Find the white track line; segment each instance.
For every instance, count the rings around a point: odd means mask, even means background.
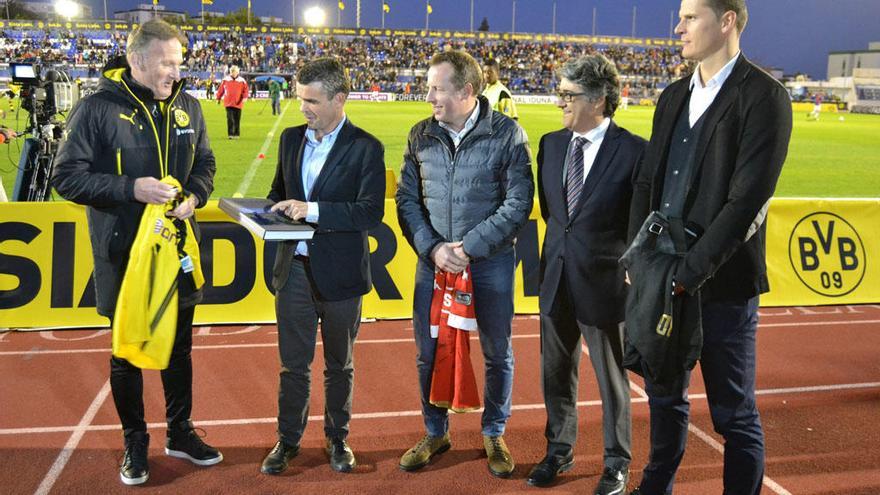
[[[78,425],[73,428],[71,435],[60,453],[36,490],[34,495],[43,495],[48,494],[54,484],[60,476],[65,467],[86,431],[90,429],[91,423],[98,411],[105,401],[111,390],[109,378],[98,393],[82,417]]]
[[[724,450],[724,446],[717,441],[710,435],[693,424],[689,422],[687,429],[699,439],[723,455]],[[762,481],[765,486],[778,495],[792,495],[789,491],[767,476],[765,475]],[[800,387],[788,389],[770,389],[763,391],[763,394],[774,393],[793,393],[814,391],[815,387]],[[637,399],[632,399],[632,402],[648,402],[648,396],[645,390],[630,380],[630,388],[640,397]],[[855,384],[845,384],[836,386],[832,385],[827,387],[836,387],[836,389],[846,389],[857,388]],[[706,394],[689,395],[689,398],[706,398]],[[582,342],[582,349],[585,354],[589,355],[588,348]],[[880,386],[880,383],[870,383],[871,386]]]
[[[109,348],[87,348],[83,349],[45,350],[10,351],[0,351],[0,356],[30,356],[60,354],[99,353],[106,353]],[[759,328],[778,327],[823,326],[875,324],[880,324],[880,320],[857,320],[849,321],[843,320],[841,321],[834,321],[791,323],[771,323],[759,324]],[[194,345],[193,349],[205,350],[228,349],[258,348],[277,347],[276,342],[269,343],[241,344]],[[399,339],[358,339],[355,344],[384,344],[407,343],[413,342],[413,338],[403,338]],[[512,339],[523,339],[538,338],[540,334],[519,334],[512,336]],[[323,345],[319,340],[316,345]]]
[[[759,324],[759,329],[770,327],[781,327],[804,326],[825,326],[857,324],[876,324],[880,323],[880,320],[858,320],[848,321],[845,320],[841,321],[832,321],[810,322],[800,322],[778,323],[771,323]]]
[[[88,348],[84,349],[46,350],[10,351],[0,352],[0,356],[29,356],[60,354],[99,353],[106,353],[111,350],[108,348]],[[191,349],[196,350],[238,349],[251,348],[277,348],[277,342],[271,342],[269,343],[241,344],[219,344],[193,345]],[[404,338],[402,339],[364,339],[356,340],[355,344],[380,344],[413,343],[413,338]],[[539,334],[522,334],[518,335],[513,335],[511,339],[528,339],[539,338]],[[317,341],[316,345],[321,346],[323,342]]]
[[[243,179],[236,192],[238,194],[245,196],[249,187],[255,176],[257,170],[265,159],[257,157],[251,163]],[[291,103],[289,101],[282,110],[280,115],[276,119],[275,123],[267,135],[267,136],[258,153],[258,154],[264,154],[268,150],[270,145],[283,118]]]
[[[805,387],[779,388],[756,391],[758,395],[792,395],[801,393],[820,392],[830,392],[842,390],[869,389],[880,388],[880,382],[865,382],[867,383],[837,384]],[[215,420],[203,420],[194,422],[196,426],[219,426],[265,424],[273,424],[277,421],[277,417],[229,419]],[[80,429],[80,427],[62,426],[50,427],[14,428],[0,429],[0,435],[38,434],[71,432]],[[401,411],[358,413],[352,414],[352,419],[379,419],[414,416],[421,416],[421,410],[407,410]],[[117,430],[121,428],[119,424],[105,424],[101,425],[88,425],[81,428],[84,432],[91,432]],[[546,406],[542,403],[512,405],[512,409],[522,411],[542,409]],[[583,407],[595,407],[601,404],[600,400],[578,401],[576,406]],[[314,415],[308,417],[308,421],[324,421],[324,415]],[[163,422],[149,423],[149,428],[163,428],[167,425]],[[706,398],[705,394],[690,394],[689,399],[701,400]],[[632,398],[632,403],[647,403],[647,397]],[[637,385],[636,390],[642,390]]]

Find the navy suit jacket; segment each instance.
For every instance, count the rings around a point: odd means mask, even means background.
[[[547,226],[541,257],[541,281],[539,303],[542,314],[550,314],[563,273],[567,278],[578,320],[593,326],[607,326],[623,321],[626,292],[623,269],[617,264],[625,249],[634,172],[644,152],[646,141],[619,127],[612,121],[586,179],[579,201],[572,216],[568,215],[563,172],[565,159],[572,132],[565,129],[546,134],[541,139],[537,157],[538,171],[538,189],[541,212]]]
[[[287,128],[280,138],[278,163],[274,180],[268,198],[276,202],[288,199],[318,202],[319,216],[314,237],[307,242],[312,275],[320,298],[330,301],[342,300],[365,294],[371,290],[369,259],[368,229],[378,226],[384,215],[385,185],[384,149],[380,140],[346,120],[307,199],[302,182],[302,161],[307,125]],[[272,285],[278,291],[287,281],[297,242],[287,241],[280,246],[275,259]]]

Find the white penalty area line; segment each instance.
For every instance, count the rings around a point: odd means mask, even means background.
[[[105,401],[111,390],[109,378],[104,384],[82,417],[78,425],[72,428],[72,433],[62,450],[59,454],[36,490],[34,495],[45,495],[49,493],[52,487],[58,479],[86,431],[90,431],[91,427],[91,423],[98,411]]]
[[[265,155],[274,137],[283,118],[290,106],[290,101],[288,101],[277,118],[272,128],[269,132],[257,155],[258,157],[253,160],[249,166],[243,179],[236,192],[238,194],[245,196],[251,183],[255,176],[257,170],[265,159],[258,156]]]

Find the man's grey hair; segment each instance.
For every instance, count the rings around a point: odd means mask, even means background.
[[[314,82],[320,82],[329,100],[337,94],[342,93],[347,96],[351,90],[350,81],[343,66],[336,58],[324,57],[310,61],[303,65],[296,75],[296,79],[299,84],[308,85]]]
[[[163,20],[156,18],[148,21],[140,25],[128,35],[126,50],[127,54],[143,53],[153,40],[166,41],[173,39],[177,39],[183,47],[187,46],[188,42],[187,38],[177,29]]]
[[[613,63],[601,54],[592,54],[569,60],[558,70],[558,77],[567,79],[579,86],[585,94],[586,98],[594,101],[604,96],[605,102],[604,117],[612,117],[620,102],[620,83],[618,71]]]

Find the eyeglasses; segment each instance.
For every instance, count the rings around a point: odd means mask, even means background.
[[[587,95],[583,92],[578,93],[566,92],[557,92],[556,95],[558,99],[566,103],[570,103],[577,97]]]

